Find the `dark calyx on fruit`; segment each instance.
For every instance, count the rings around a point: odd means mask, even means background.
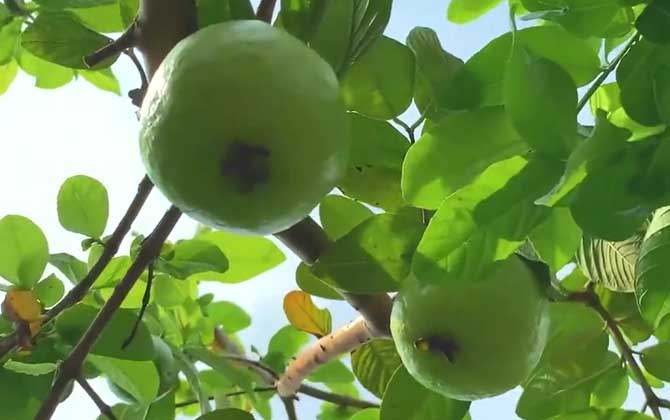
[[[453,363],[459,350],[457,343],[451,339],[437,336],[428,336],[430,337],[420,338],[415,341],[414,345],[417,350],[436,352],[443,354],[449,362]]]
[[[259,146],[251,145],[240,142],[233,142],[228,148],[224,156],[220,162],[220,171],[223,176],[230,179],[237,187],[241,193],[249,193],[257,186],[266,182],[270,176],[270,170],[268,164],[268,160],[270,153],[266,148]]]

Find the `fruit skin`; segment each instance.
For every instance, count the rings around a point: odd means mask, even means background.
[[[255,20],[227,22],[209,26],[180,42],[169,54],[154,75],[141,109],[140,149],[149,177],[171,202],[193,218],[207,225],[240,233],[269,234],[284,230],[304,218],[335,185],[346,169],[350,149],[349,128],[336,77],[329,65],[314,52],[288,33]]]
[[[528,267],[516,255],[497,263],[492,270],[478,280],[457,279],[446,281],[440,285],[424,285],[411,276],[395,299],[391,317],[391,332],[403,363],[413,377],[425,386],[450,398],[468,401],[495,396],[513,388],[525,380],[538,363],[547,340],[549,324],[548,303],[538,281]]]

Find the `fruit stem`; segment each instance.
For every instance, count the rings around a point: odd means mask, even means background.
[[[320,366],[343,354],[348,353],[376,336],[367,325],[366,321],[362,316],[357,319],[334,332],[321,338],[308,348],[289,364],[284,373],[278,380],[276,384],[278,394],[283,398],[293,397],[301,387],[303,380]]]

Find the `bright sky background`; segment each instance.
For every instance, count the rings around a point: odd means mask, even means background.
[[[126,96],[118,97],[99,90],[80,80],[55,91],[37,90],[31,77],[21,74],[0,101],[4,137],[0,139],[0,217],[9,214],[20,214],[30,218],[42,228],[49,240],[51,252],[68,252],[83,258],[80,247],[81,236],[64,231],[59,225],[56,212],[56,196],[61,183],[72,175],[85,174],[102,181],[110,193],[110,215],[108,233],[116,225],[135,193],[136,186],[144,174],[138,151],[135,110]],[[403,42],[410,30],[416,26],[430,27],[437,31],[445,49],[466,60],[494,37],[508,31],[507,9],[501,7],[474,23],[464,26],[451,25],[446,19],[447,0],[396,0],[386,34]],[[216,293],[218,299],[234,301],[253,315],[253,325],[242,334],[245,344],[265,349],[270,336],[286,322],[281,306],[282,298],[287,291],[295,289],[294,271],[298,261],[287,252],[288,260],[279,268],[240,285],[204,284],[201,291]],[[520,392],[516,390],[497,398],[473,403],[471,411],[474,420],[515,420],[514,408]],[[75,412],[78,419],[96,419],[98,410],[79,388],[75,387],[72,397],[59,407],[54,419],[69,420]],[[155,189],[134,226],[134,230],[148,234],[168,206],[167,201]],[[123,56],[114,67],[124,93],[139,85],[136,71]],[[354,310],[344,304],[319,301],[319,305],[326,304],[333,312],[334,326],[341,325],[355,316]],[[319,405],[305,396],[297,405],[301,420],[316,418]],[[173,239],[191,237],[196,224],[183,217],[172,235]],[[639,409],[641,400],[639,390],[631,383],[632,409]],[[102,383],[95,383],[106,401],[113,402],[113,397]],[[279,404],[274,404],[275,419],[285,418]],[[406,121],[412,122],[416,114],[409,114]]]

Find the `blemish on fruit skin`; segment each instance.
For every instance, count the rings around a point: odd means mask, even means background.
[[[428,351],[440,353],[445,356],[450,363],[454,363],[455,357],[459,350],[459,348],[455,341],[448,338],[433,336],[421,337],[414,342],[414,347],[420,351]]]
[[[241,142],[233,142],[228,147],[220,161],[220,171],[221,175],[232,180],[241,193],[250,193],[255,187],[268,181],[270,174],[268,160],[270,153],[266,148],[259,146],[251,145]]]

